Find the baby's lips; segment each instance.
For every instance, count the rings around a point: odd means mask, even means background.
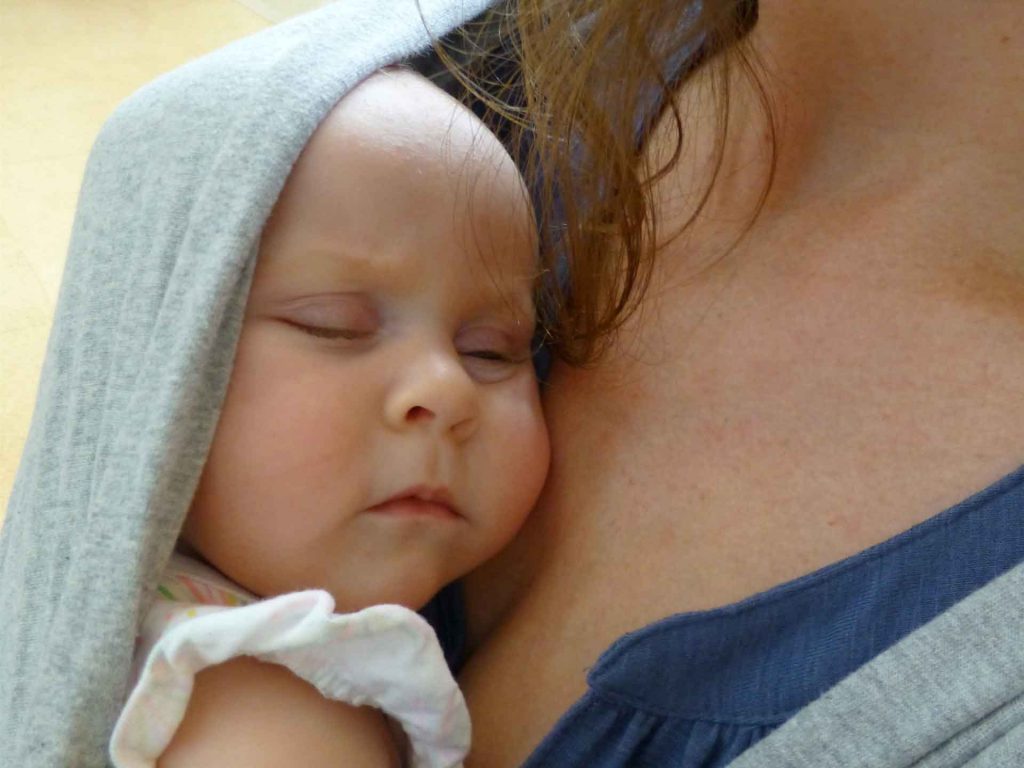
[[[389,497],[383,501],[369,508],[370,511],[398,514],[422,514],[461,518],[464,516],[455,505],[452,495],[446,487],[440,486],[416,485],[407,488]]]

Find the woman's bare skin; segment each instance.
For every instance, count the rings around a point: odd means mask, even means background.
[[[555,365],[545,399],[554,449],[552,472],[538,508],[509,552],[468,581],[474,652],[461,678],[474,718],[473,766],[518,766],[585,688],[585,671],[618,636],[671,614],[728,604],[827,565],[895,535],[994,482],[1024,463],[1024,219],[1024,158],[1018,131],[1024,120],[1024,8],[1014,2],[893,4],[873,0],[763,0],[755,40],[765,57],[781,123],[778,176],[763,214],[731,255],[705,270],[736,232],[760,178],[758,128],[733,137],[724,180],[699,226],[665,250],[650,294],[607,358],[588,371]],[[669,220],[681,213],[672,201],[691,169],[679,167],[664,189],[662,211]]]

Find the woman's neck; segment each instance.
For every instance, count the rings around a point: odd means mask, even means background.
[[[717,260],[744,235],[759,242],[788,230],[792,244],[827,230],[831,239],[849,237],[874,251],[886,267],[908,267],[908,276],[951,271],[953,283],[961,282],[965,253],[981,259],[976,268],[987,274],[998,268],[1024,290],[1024,220],[1018,214],[1024,195],[1024,147],[1019,136],[1024,114],[1024,5],[1018,1],[891,3],[880,0],[761,0],[760,20],[750,36],[760,80],[770,100],[776,129],[774,178],[758,217],[749,225],[768,177],[765,120],[748,77],[734,77],[724,157],[709,200],[694,225],[678,242],[671,237],[690,216],[715,147],[714,122],[707,119],[708,90],[697,79],[677,94],[681,113],[691,118],[685,125],[688,151],[655,190],[661,241],[673,242],[671,258],[661,259],[670,279],[691,275]],[[775,257],[794,269],[819,269],[822,259],[843,261],[841,249],[827,249],[808,262],[804,248],[793,245]],[[672,120],[663,119],[646,147],[656,164],[666,159],[673,144]],[[901,241],[889,242],[896,231]]]
[[[914,179],[962,161],[982,170],[1015,171],[1017,180],[1024,178],[1024,156],[1020,138],[1024,115],[1024,8],[1018,0],[894,3],[883,0],[762,0],[760,20],[751,40],[767,65],[768,87],[780,115],[778,194],[801,198],[898,180]]]

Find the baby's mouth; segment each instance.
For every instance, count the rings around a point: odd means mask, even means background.
[[[461,514],[455,506],[451,494],[446,488],[418,485],[403,490],[385,500],[369,508],[368,511],[381,514],[399,516],[429,517],[452,520],[462,518]]]

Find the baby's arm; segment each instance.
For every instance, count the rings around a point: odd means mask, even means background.
[[[194,689],[182,724],[158,762],[158,768],[284,768],[288,766],[366,768],[398,768],[402,763],[383,714],[368,707],[357,707],[325,698],[312,686],[283,667],[244,656],[203,670],[196,676]]]

